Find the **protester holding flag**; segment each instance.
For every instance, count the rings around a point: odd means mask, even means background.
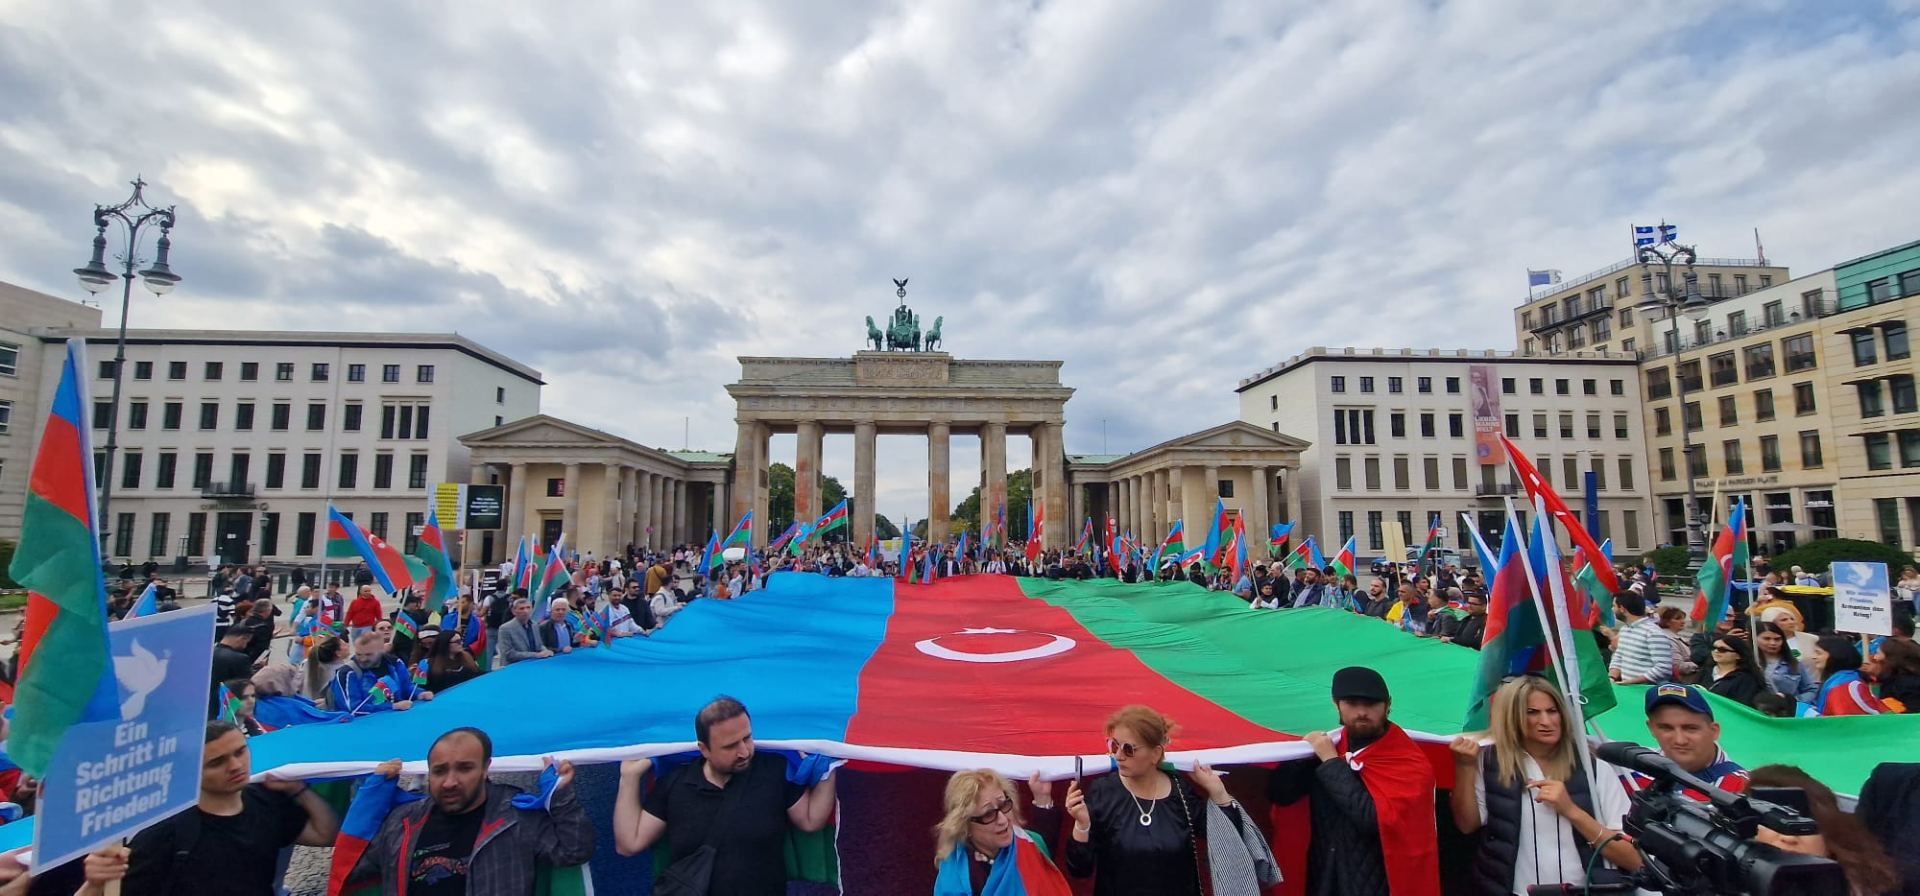
[[[1068,873],[1077,878],[1094,877],[1093,896],[1200,896],[1197,838],[1207,836],[1210,805],[1225,811],[1236,828],[1247,823],[1238,805],[1228,794],[1220,777],[1204,764],[1196,765],[1190,782],[1160,769],[1175,728],[1168,718],[1146,706],[1134,705],[1121,708],[1106,722],[1107,747],[1117,773],[1092,779],[1084,788],[1078,780],[1069,785],[1064,807],[1074,822],[1065,848]]]
[[[1583,739],[1569,731],[1572,718],[1563,695],[1545,678],[1523,675],[1499,687],[1492,704],[1491,747],[1483,750],[1476,736],[1462,735],[1452,741],[1455,781],[1449,800],[1455,824],[1463,834],[1482,833],[1473,871],[1477,893],[1525,895],[1531,885],[1558,884],[1578,889],[1591,882],[1606,882],[1609,878],[1587,873],[1595,866],[1595,849],[1613,867],[1637,872],[1643,862],[1634,845],[1619,834],[1631,802],[1615,768],[1598,760],[1583,748]]]
[[[1313,731],[1304,738],[1315,754],[1308,760],[1280,764],[1269,779],[1268,797],[1276,805],[1291,805],[1303,797],[1310,798],[1311,836],[1306,887],[1308,896],[1436,896],[1440,893],[1435,814],[1435,775],[1423,752],[1401,728],[1390,721],[1391,697],[1383,677],[1372,668],[1353,666],[1335,672],[1330,689],[1342,726],[1333,736]]]
[[[302,781],[270,778],[252,785],[248,738],[232,724],[217,721],[207,723],[197,805],[135,835],[127,847],[109,847],[86,858],[86,886],[80,896],[101,896],[109,882],[120,881],[127,896],[253,896],[277,891],[278,859],[281,850],[292,845],[329,846],[339,832],[339,818],[331,806]]]
[[[416,700],[427,701],[432,699],[432,691],[415,684],[410,671],[404,663],[387,652],[387,647],[376,634],[369,633],[352,640],[352,660],[341,666],[333,675],[329,689],[330,708],[356,717],[377,712],[409,709]]]
[[[537,794],[524,794],[511,786],[489,782],[492,740],[479,728],[461,727],[442,734],[427,751],[427,799],[403,794],[395,784],[402,763],[396,759],[381,764],[362,784],[343,826],[334,861],[337,884],[379,881],[382,893],[425,894],[460,893],[496,896],[534,893],[537,865],[565,866],[586,863],[595,848],[593,827],[575,795],[571,762],[549,762]],[[359,854],[342,874],[342,851]]]
[[[1044,838],[1046,832],[1058,832],[1061,818],[1052,798],[1051,786],[1040,781],[1037,772],[1029,781],[1036,828],[1026,829],[1013,786],[992,768],[956,772],[947,782],[944,798],[945,815],[935,829],[936,842],[934,896],[991,896],[1022,892],[1027,896],[1070,896],[1070,886],[1051,860],[1052,851]]]

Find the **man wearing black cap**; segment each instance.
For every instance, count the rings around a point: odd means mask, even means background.
[[[1320,731],[1303,738],[1315,755],[1310,759],[1281,764],[1269,779],[1268,796],[1275,805],[1286,805],[1309,796],[1312,830],[1306,891],[1313,896],[1439,896],[1439,886],[1434,773],[1422,751],[1401,728],[1387,720],[1392,700],[1382,676],[1370,668],[1356,666],[1341,669],[1333,676],[1331,692],[1342,727],[1332,737]]]
[[[1718,743],[1720,727],[1714,719],[1712,707],[1700,689],[1691,685],[1667,683],[1648,689],[1645,698],[1648,729],[1658,743],[1664,756],[1697,777],[1724,790],[1737,793],[1746,790],[1748,774],[1744,768],[1729,759]],[[1653,779],[1635,772],[1634,776],[1641,790],[1653,786]],[[1697,800],[1705,801],[1706,795],[1683,789],[1683,793]]]

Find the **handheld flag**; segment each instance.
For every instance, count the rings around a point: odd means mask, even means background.
[[[1029,512],[1029,530],[1026,548],[1026,553],[1029,563],[1037,563],[1042,552],[1041,548],[1045,523],[1044,508],[1037,499],[1030,497],[1028,506]]]
[[[1576,591],[1583,595],[1601,624],[1608,628],[1617,628],[1617,623],[1612,606],[1612,594],[1600,586],[1597,575],[1592,568],[1598,563],[1611,565],[1611,539],[1602,542],[1602,550],[1608,555],[1597,561],[1586,555],[1583,548],[1575,548],[1573,565],[1576,571],[1572,581]]]
[[[1545,628],[1530,594],[1525,568],[1516,555],[1527,547],[1514,519],[1509,517],[1498,556],[1484,576],[1488,584],[1487,609],[1478,673],[1473,684],[1464,730],[1484,730],[1489,726],[1490,704],[1493,695],[1507,677],[1526,672],[1535,650],[1545,642]]]
[[[1430,518],[1429,530],[1415,564],[1415,570],[1424,572],[1428,558],[1437,547],[1440,539],[1440,517],[1437,513]]]
[[[153,615],[159,612],[157,587],[155,583],[150,582],[135,601],[127,613],[125,618],[136,618]]]
[[[365,562],[377,585],[391,595],[413,586],[413,577],[401,553],[381,538],[373,535],[329,504],[328,509],[328,538],[325,555],[330,558],[358,558]]]
[[[1710,629],[1727,614],[1735,571],[1745,566],[1746,544],[1746,506],[1742,501],[1737,503],[1713,544],[1710,556],[1696,574],[1696,594],[1691,617]]]
[[[848,501],[844,497],[839,503],[816,519],[807,537],[815,537],[822,536],[831,531],[845,526],[848,521]]]
[[[814,530],[806,524],[801,522],[793,524],[800,530],[788,542],[786,547],[789,554],[798,557],[804,552],[806,543],[813,537]],[[774,553],[770,547],[768,554]]]
[[[1309,535],[1289,553],[1284,562],[1287,569],[1298,570],[1308,568],[1320,569],[1324,567],[1313,566],[1315,549],[1313,536]]]
[[[1203,560],[1210,565],[1215,565],[1220,553],[1228,525],[1227,520],[1227,512],[1223,500],[1217,498],[1216,503],[1205,539],[1202,544]]]
[[[1470,533],[1477,561],[1482,573],[1483,580],[1490,582],[1493,574],[1497,568],[1497,555],[1489,548],[1477,528],[1470,514],[1462,512],[1463,531]]]
[[[713,563],[720,556],[721,544],[717,531],[710,532],[710,536],[697,569],[697,573],[702,576],[709,577],[713,574]]]
[[[1575,612],[1577,602],[1584,603],[1584,596],[1576,594],[1568,582],[1557,542],[1537,501],[1530,552],[1535,577],[1541,582],[1535,591],[1542,603],[1541,612],[1548,620],[1559,647],[1558,668],[1554,675],[1562,684],[1563,693],[1578,694],[1581,699],[1573,704],[1574,719],[1569,724],[1575,731],[1584,732],[1584,719],[1605,712],[1616,704],[1608,666],[1592,633],[1592,616],[1585,612]]]
[[[1508,460],[1531,502],[1543,505],[1545,510],[1568,534],[1574,545],[1585,550],[1589,558],[1606,555],[1581,523],[1578,517],[1544,479],[1523,453],[1503,434],[1501,438]],[[1599,584],[1611,593],[1621,590],[1611,564],[1598,564],[1593,568]]]
[[[563,532],[548,555],[532,594],[532,602],[535,613],[534,619],[545,618],[550,601],[560,589],[571,581],[571,575],[566,567],[564,545],[566,536]]]
[[[802,532],[802,522],[795,520],[767,547],[768,554],[775,554],[784,548]]]
[[[1272,524],[1270,528],[1269,546],[1270,556],[1276,556],[1289,540],[1291,531],[1296,527],[1294,522]]]
[[[1316,538],[1309,536],[1305,543],[1310,552],[1312,568],[1318,571],[1323,571],[1328,568],[1328,564],[1320,549]]]
[[[749,509],[742,516],[726,538],[720,543],[721,547],[737,543],[745,545],[750,540],[753,511]]]
[[[898,556],[899,577],[906,580],[910,583],[914,581],[914,575],[912,559],[912,547],[911,520],[903,519],[903,525],[901,531],[901,545]]]
[[[1354,575],[1357,561],[1356,554],[1357,543],[1355,536],[1350,536],[1332,560],[1332,565],[1341,576]]]
[[[531,593],[531,585],[534,573],[532,556],[527,536],[522,535],[516,549],[514,580],[511,584],[511,588]]]
[[[1176,556],[1185,553],[1183,520],[1175,520],[1164,539],[1153,554],[1149,569],[1155,571],[1159,569],[1161,556],[1171,553]]]
[[[240,723],[241,702],[223,682],[218,687],[218,699],[220,708],[216,720],[236,725]]]
[[[393,621],[395,633],[404,634],[408,639],[417,641],[419,637],[419,631],[418,624],[406,610],[401,610],[394,613]]]
[[[1074,554],[1083,554],[1088,548],[1092,538],[1092,529],[1091,516],[1084,519],[1082,530],[1073,548]]]
[[[422,585],[427,607],[442,608],[455,596],[457,585],[455,576],[446,547],[444,535],[437,519],[437,512],[430,507],[421,533],[414,548],[414,556],[424,564],[428,574]]]
[[[105,589],[94,500],[91,429],[84,412],[91,406],[84,390],[86,372],[82,339],[68,340],[65,359],[30,472],[22,516],[22,530],[8,572],[28,593],[15,690],[15,713],[6,747],[11,759],[30,775],[44,777],[55,749],[70,726],[119,718],[119,687],[109,661]]]

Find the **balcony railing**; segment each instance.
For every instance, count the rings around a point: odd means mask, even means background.
[[[1489,485],[1483,483],[1475,486],[1475,497],[1480,499],[1499,498],[1523,494],[1523,489],[1516,483],[1500,483]]]
[[[213,482],[201,487],[201,496],[208,499],[247,500],[254,499],[256,492],[256,487],[253,483],[243,482]]]
[[[1764,332],[1796,326],[1811,320],[1833,315],[1837,310],[1835,302],[1829,299],[1824,299],[1812,304],[1810,317],[1803,309],[1795,309],[1776,322],[1763,319],[1758,322],[1749,321],[1742,332],[1734,333],[1724,326],[1716,328],[1711,336],[1704,340],[1682,336],[1679,347],[1679,352],[1689,352],[1695,349],[1746,338]],[[1642,360],[1661,358],[1674,353],[1667,346],[1666,331],[1656,327],[1661,334],[1653,346],[1639,350],[1639,355]],[[1683,333],[1692,326],[1683,323]]]
[[[1532,294],[1522,301],[1521,308],[1548,295],[1555,295],[1585,286],[1590,283],[1639,266],[1638,258],[1631,258],[1575,278],[1568,279]],[[1772,263],[1757,259],[1719,258],[1701,258],[1696,261],[1697,267],[1773,267]]]

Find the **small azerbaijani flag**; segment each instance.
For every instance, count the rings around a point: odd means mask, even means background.
[[[516,590],[525,590],[530,596],[534,571],[534,558],[526,535],[522,535],[515,556],[515,575],[511,587]]]
[[[725,540],[719,543],[722,547],[736,543],[747,544],[750,538],[753,512],[750,508],[741,517]]]
[[[767,551],[770,555],[777,553],[798,535],[802,529],[802,523],[796,519],[773,542],[768,545]]]
[[[822,536],[828,532],[845,526],[848,522],[848,501],[844,497],[839,503],[816,519],[808,536],[810,538]]]
[[[1184,535],[1184,520],[1175,520],[1170,528],[1166,537],[1156,549],[1148,566],[1149,572],[1158,572],[1161,557],[1166,554],[1171,554],[1176,556],[1185,552]]]
[[[137,618],[157,614],[159,610],[156,583],[149,582],[126,614],[126,618]]]
[[[217,720],[236,725],[240,723],[240,716],[241,702],[223,682],[218,687],[218,698],[220,707]]]
[[[1342,547],[1332,560],[1333,567],[1343,576],[1354,575],[1354,569],[1357,563],[1356,552],[1357,545],[1355,536],[1350,536]]]
[[[45,776],[56,747],[72,725],[120,718],[119,686],[110,663],[106,601],[96,515],[91,429],[84,414],[90,403],[83,391],[86,373],[83,340],[68,340],[65,359],[30,471],[23,510],[21,534],[9,566],[9,575],[29,592],[16,681],[14,714],[7,745],[11,760],[35,778]]]
[[[1294,522],[1272,524],[1270,528],[1270,555],[1281,550],[1290,539],[1290,535],[1295,526]]]
[[[696,571],[700,576],[710,576],[713,571],[713,563],[720,553],[721,545],[717,531],[710,532],[710,538],[704,550]]]
[[[346,630],[343,622],[332,617],[328,608],[323,604],[316,619],[319,627],[327,629],[337,635],[344,635]]]
[[[1313,536],[1309,535],[1289,553],[1284,562],[1287,568],[1296,570],[1309,568],[1313,568]]]
[[[419,629],[417,623],[409,613],[403,609],[395,612],[393,619],[394,628],[397,633],[404,634],[408,639],[417,641],[419,637]]]
[[[413,577],[401,553],[383,540],[373,535],[329,504],[328,509],[328,536],[325,555],[330,558],[358,558],[365,562],[377,585],[391,595],[413,586]]]

